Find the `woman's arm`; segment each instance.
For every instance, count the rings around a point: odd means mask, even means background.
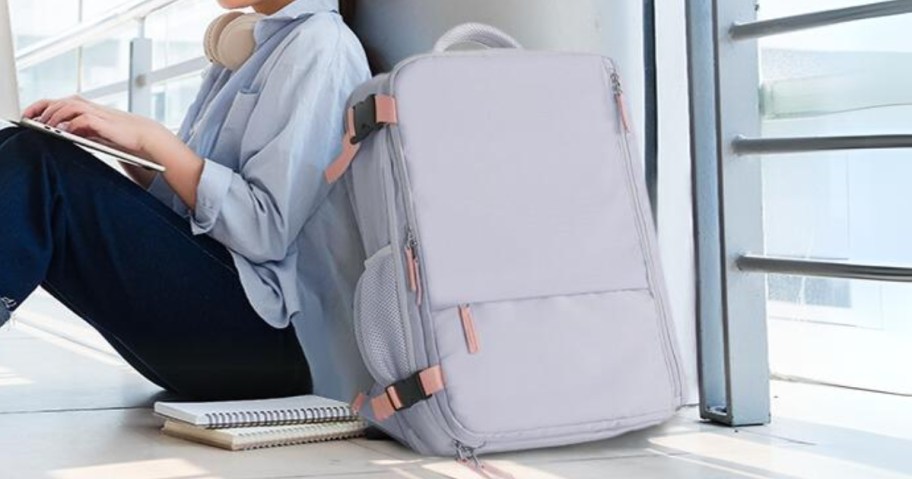
[[[340,20],[332,19],[333,24],[324,23],[304,30],[290,43],[258,92],[255,105],[246,117],[246,127],[240,140],[239,167],[235,170],[207,159],[198,186],[198,202],[190,221],[194,234],[207,234],[254,263],[264,263],[284,260],[305,224],[330,190],[322,172],[341,150],[345,104],[351,91],[370,77],[360,46],[353,34],[345,34]]]
[[[147,159],[166,167],[164,178],[171,188],[191,210],[195,209],[197,187],[203,168],[203,160],[165,127],[150,119],[92,103],[77,96],[59,100],[42,100],[25,109],[24,116],[84,137],[89,138]],[[126,171],[137,183],[147,188],[155,178],[155,173],[137,167],[127,166]]]
[[[121,163],[121,166],[129,178],[142,187],[148,189],[151,185],[157,175],[157,173],[131,164]],[[149,158],[143,158],[147,160],[152,160]]]

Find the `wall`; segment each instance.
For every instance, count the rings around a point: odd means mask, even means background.
[[[367,47],[377,70],[385,70],[407,56],[430,50],[438,37],[449,28],[462,22],[473,21],[492,24],[510,33],[528,48],[537,49],[589,51],[609,55],[616,60],[623,76],[635,123],[643,132],[643,83],[641,2],[605,0],[362,0],[356,4],[354,26]],[[693,256],[690,203],[689,141],[683,0],[659,0],[659,100],[662,123],[660,127],[660,240],[678,332],[684,348],[693,394],[696,390],[693,290]]]
[[[693,239],[689,96],[685,4],[687,0],[656,0],[657,59],[659,129],[659,159],[659,206],[658,210],[659,240],[666,273],[668,277],[671,306],[678,323],[678,335],[685,353],[685,359],[691,387],[691,402],[699,400],[697,388],[694,262],[694,243]]]

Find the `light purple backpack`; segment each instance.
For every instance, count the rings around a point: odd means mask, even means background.
[[[420,453],[460,457],[466,463],[477,454],[577,443],[610,437],[666,421],[682,403],[682,372],[645,190],[616,67],[610,59],[588,54],[524,51],[511,37],[486,25],[470,24],[456,28],[441,39],[433,53],[411,58],[361,87],[351,99],[344,153],[326,172],[327,180],[349,189],[368,259],[355,296],[355,333],[365,364],[377,383],[354,404],[367,419]],[[469,42],[485,45],[487,50],[450,52],[452,46]]]

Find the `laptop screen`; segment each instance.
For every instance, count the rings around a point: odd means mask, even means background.
[[[17,73],[15,66],[13,39],[11,30],[9,4],[7,0],[0,0],[0,119],[9,119],[14,120],[19,118],[21,112],[18,97]]]

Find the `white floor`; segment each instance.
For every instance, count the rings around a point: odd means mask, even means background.
[[[360,440],[238,453],[227,452],[166,437],[157,432],[161,422],[149,411],[149,405],[163,394],[136,374],[92,334],[41,295],[31,301],[16,322],[0,330],[0,478],[104,479],[301,478],[307,477],[356,478],[402,478],[479,477],[448,459],[419,457],[390,442]],[[774,422],[769,426],[733,429],[700,422],[693,407],[684,410],[667,425],[593,444],[496,456],[487,459],[519,478],[859,478],[912,478],[912,398],[793,383],[773,382]]]

